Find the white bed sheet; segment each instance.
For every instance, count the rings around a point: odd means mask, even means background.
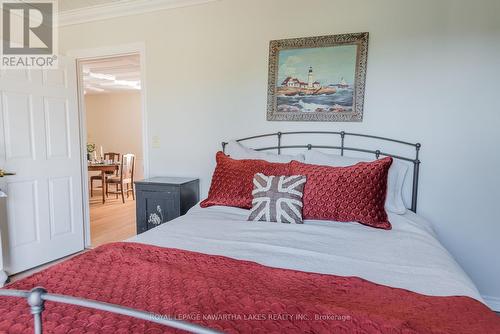
[[[221,255],[236,259],[253,261],[267,266],[343,276],[356,276],[383,285],[405,289],[426,295],[439,296],[468,296],[484,303],[477,289],[470,279],[437,239],[430,224],[416,214],[409,212],[403,215],[389,214],[389,220],[393,226],[392,230],[381,230],[354,223],[340,223],[306,220],[304,224],[298,225],[246,221],[248,210],[218,206],[207,208],[195,206],[187,214],[128,240],[157,246],[175,248],[216,255]]]

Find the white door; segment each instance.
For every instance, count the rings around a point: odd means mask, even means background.
[[[81,162],[76,81],[76,65],[73,59],[60,57],[58,70],[0,70],[0,168],[8,172],[15,172],[16,176],[6,176],[0,179],[0,189],[7,194],[6,204],[0,218],[0,223],[4,253],[4,269],[9,274],[20,272],[79,251],[84,248],[82,203]]]

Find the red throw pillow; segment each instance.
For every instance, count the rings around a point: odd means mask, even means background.
[[[290,175],[290,163],[272,163],[262,160],[236,160],[227,156],[222,152],[217,152],[216,157],[217,165],[212,177],[208,198],[200,203],[200,207],[207,207],[216,205],[237,207],[249,209],[252,207],[252,201],[253,179],[255,174],[260,173],[267,175]]]
[[[342,222],[348,222],[355,221],[373,227],[385,229],[391,229],[391,225],[388,219],[384,206],[386,195],[388,170],[392,163],[392,158],[389,157],[371,162],[361,162],[355,165],[347,167],[334,167],[306,164],[295,161],[291,162],[291,175],[305,175],[307,179],[304,189],[303,202],[303,219],[332,220]]]

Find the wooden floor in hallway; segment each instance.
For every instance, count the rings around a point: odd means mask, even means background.
[[[103,204],[100,190],[94,190],[94,196],[90,198],[90,211],[91,233],[91,244],[92,248],[110,242],[122,241],[136,235],[136,203],[131,196],[129,198],[125,197],[125,203],[124,205],[120,196],[117,200],[115,195],[109,195],[105,204]]]

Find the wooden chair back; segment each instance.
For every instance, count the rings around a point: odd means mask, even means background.
[[[120,153],[106,152],[108,153],[104,153],[104,160],[110,160],[114,162],[119,162],[121,154]]]
[[[135,165],[135,155],[133,154],[124,154],[121,163],[121,180],[129,180],[133,183],[134,179]]]
[[[104,152],[104,157],[103,157],[105,161],[111,160],[112,161],[115,163],[119,163],[120,161],[121,153],[107,152],[105,154]],[[119,176],[119,172],[118,170],[114,172],[106,172],[106,174],[111,175]]]

